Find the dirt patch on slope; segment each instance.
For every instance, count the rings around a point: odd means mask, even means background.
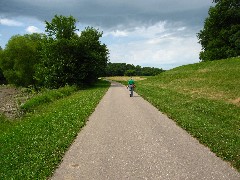
[[[232,103],[237,105],[240,106],[240,97],[231,101]]]
[[[19,89],[11,87],[5,86],[0,86],[0,113],[5,115],[6,117],[10,118],[14,118],[20,116],[19,106],[23,101],[24,98],[22,97],[24,96],[22,92]]]

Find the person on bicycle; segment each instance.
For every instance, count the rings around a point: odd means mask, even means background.
[[[135,85],[135,83],[132,77],[131,77],[129,81],[128,80],[128,84],[127,88],[129,89],[130,97],[133,97],[133,93]]]

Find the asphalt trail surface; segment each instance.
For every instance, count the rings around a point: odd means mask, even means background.
[[[52,178],[58,180],[64,179],[68,180],[72,179],[81,180],[102,180],[109,179],[113,180],[124,179],[142,179],[183,180],[187,179],[192,180],[240,180],[240,174],[227,163],[223,161],[208,149],[175,124],[175,122],[170,119],[138,95],[134,92],[134,97],[129,97],[129,93],[125,86],[113,82],[107,93],[103,98],[93,114],[91,115],[87,124],[79,134],[75,141],[65,155],[62,162],[59,167],[55,172]]]

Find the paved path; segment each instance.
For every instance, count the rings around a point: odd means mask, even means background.
[[[214,180],[240,180],[240,175],[236,170],[232,169],[228,163],[224,162],[188,134],[155,108],[136,94],[131,99],[125,86],[113,82],[110,88],[90,118],[87,124],[80,133],[65,156],[62,163],[51,178],[58,180],[64,179],[68,180],[72,179],[83,180],[97,180],[142,179],[183,180],[187,179],[192,180]]]

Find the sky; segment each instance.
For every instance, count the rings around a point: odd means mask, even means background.
[[[87,26],[93,27],[103,32],[103,37],[100,39],[102,43],[106,44],[110,52],[109,57],[110,62],[115,63],[124,63],[143,66],[141,67],[155,67],[167,70],[183,65],[196,63],[199,62],[199,54],[201,50],[201,46],[198,42],[197,35],[204,26],[204,22],[207,17],[210,6],[214,6],[211,0],[0,0],[0,45],[3,49],[12,36],[18,34],[45,33],[45,21],[51,22],[52,18],[56,15],[73,16],[77,21],[77,27],[80,31],[84,30]]]

